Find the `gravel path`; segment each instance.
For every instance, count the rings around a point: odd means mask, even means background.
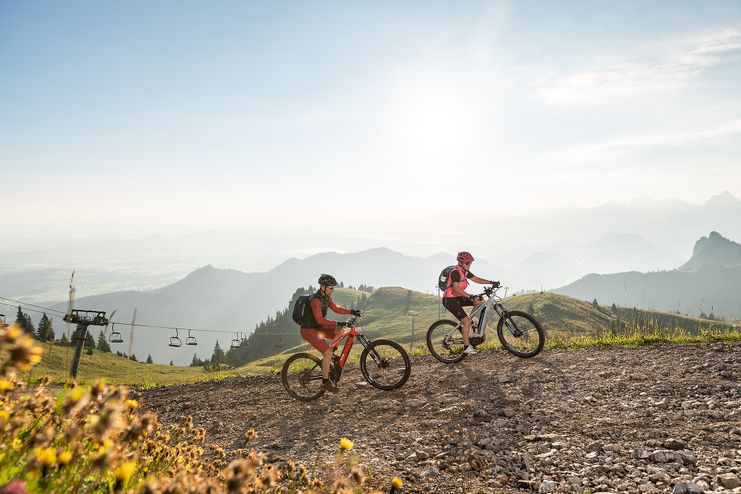
[[[295,401],[284,392],[277,374],[144,390],[139,395],[144,407],[157,411],[165,424],[187,414],[208,431],[207,441],[219,443],[233,457],[243,453],[245,432],[253,427],[259,435],[248,447],[292,458],[316,470],[333,461],[340,436],[352,439],[361,462],[369,466],[374,485],[396,475],[405,480],[405,492],[449,493],[456,492],[641,492],[741,492],[741,344],[722,345],[661,345],[630,349],[589,349],[547,352],[527,361],[503,352],[484,352],[449,367],[429,357],[415,357],[410,380],[400,391],[380,392],[366,384],[356,367],[345,368],[340,393],[307,404]]]

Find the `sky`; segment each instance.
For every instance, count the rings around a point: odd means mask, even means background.
[[[6,227],[114,224],[153,232],[225,228],[268,233],[329,229],[382,234],[442,223],[453,232],[457,224],[481,214],[514,215],[644,197],[700,202],[725,190],[741,198],[741,2],[632,1],[354,2],[38,1],[0,0],[0,223]]]

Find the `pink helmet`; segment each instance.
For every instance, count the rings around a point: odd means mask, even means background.
[[[457,257],[457,261],[460,262],[469,263],[475,260],[473,256],[468,252],[464,251],[458,253]]]

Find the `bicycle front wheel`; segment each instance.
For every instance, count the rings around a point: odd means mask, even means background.
[[[407,382],[411,371],[411,363],[407,352],[396,342],[389,340],[376,340],[368,345],[361,354],[360,361],[360,369],[365,379],[376,388],[389,391],[399,388]]]
[[[545,332],[540,323],[536,318],[526,312],[516,311],[511,311],[506,313],[504,317],[499,320],[497,327],[497,333],[500,341],[504,348],[518,357],[527,358],[535,356],[543,349],[545,341]]]
[[[464,348],[462,333],[455,329],[460,323],[449,320],[439,320],[431,325],[427,333],[427,345],[430,352],[436,359],[444,363],[449,364],[460,362],[466,356],[463,352]]]
[[[287,359],[282,368],[281,373],[281,379],[284,387],[289,394],[295,399],[306,402],[314,400],[322,396],[325,392],[322,385],[321,359],[309,353],[299,353],[293,355]]]

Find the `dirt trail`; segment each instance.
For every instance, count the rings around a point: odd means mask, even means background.
[[[385,393],[368,386],[355,366],[344,369],[340,393],[307,404],[295,401],[284,392],[278,375],[245,378],[144,390],[139,395],[144,407],[155,410],[166,423],[187,414],[208,431],[208,441],[217,443],[236,456],[244,445],[244,431],[254,426],[259,436],[249,447],[292,458],[314,469],[333,460],[340,436],[352,439],[361,462],[369,465],[377,482],[395,475],[404,479],[406,492],[502,492],[511,489],[535,492],[581,492],[585,489],[609,492],[695,492],[733,490],[741,472],[741,344],[725,345],[664,345],[630,349],[589,349],[545,352],[534,359],[522,360],[504,352],[485,352],[454,365],[444,365],[429,357],[415,357],[410,381],[400,390]]]

